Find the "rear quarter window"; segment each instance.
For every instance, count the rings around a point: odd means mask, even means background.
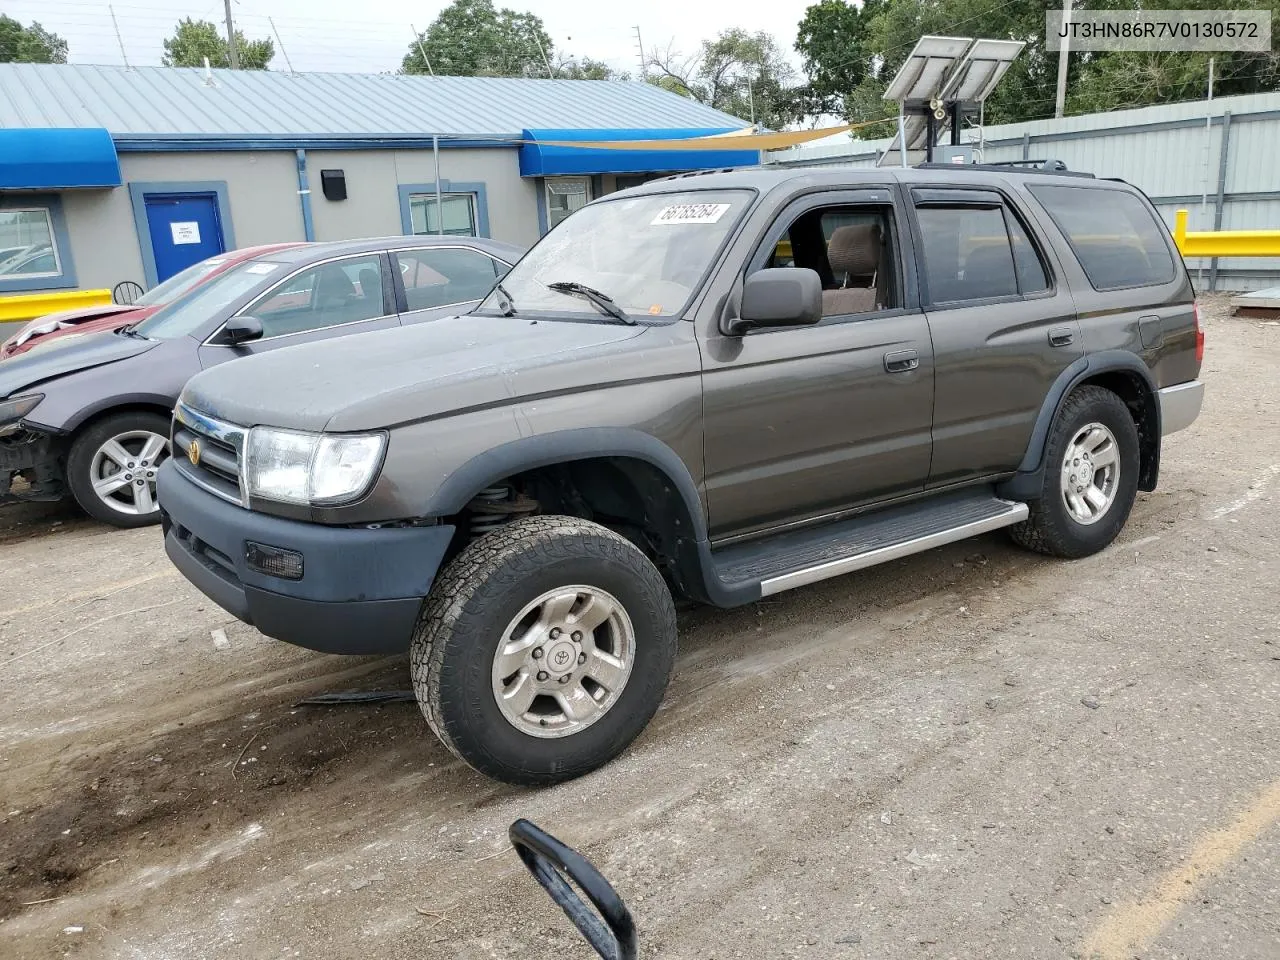
[[[1027,188],[1044,207],[1064,235],[1094,288],[1100,290],[1165,284],[1174,279],[1176,268],[1166,240],[1167,231],[1137,196],[1123,191],[1071,186],[1032,185]]]

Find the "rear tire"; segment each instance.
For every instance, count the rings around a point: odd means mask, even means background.
[[[1085,386],[1074,391],[1066,400],[1051,431],[1045,453],[1044,477],[1041,498],[1031,503],[1028,519],[1008,529],[1013,540],[1027,549],[1053,556],[1072,559],[1091,555],[1110,545],[1122,530],[1136,498],[1140,461],[1138,431],[1128,407],[1116,394],[1099,386]]]
[[[449,750],[484,775],[516,785],[545,785],[569,780],[600,767],[621,753],[646,726],[662,700],[674,663],[678,636],[672,597],[658,570],[634,544],[599,524],[566,516],[536,516],[513,521],[472,543],[436,578],[411,644],[411,671],[417,700],[429,725]]]
[[[160,414],[144,411],[129,411],[106,417],[82,429],[73,440],[67,460],[67,484],[75,500],[84,511],[97,520],[120,528],[135,528],[159,523],[160,515],[155,496],[155,478],[158,467],[169,455],[169,420]]]

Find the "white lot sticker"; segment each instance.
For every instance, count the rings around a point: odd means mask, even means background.
[[[199,222],[171,222],[170,226],[174,245],[196,244],[200,243]]]
[[[278,265],[273,263],[255,263],[249,265],[246,269],[246,273],[254,275],[263,275],[271,273],[276,269]]]
[[[667,206],[651,221],[651,225],[692,224],[701,223],[716,223],[731,206],[727,203],[695,203],[691,204],[678,204]]]

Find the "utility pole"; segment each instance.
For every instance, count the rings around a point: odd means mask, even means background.
[[[639,25],[635,25],[634,30],[636,36],[639,53],[640,67],[640,79],[642,83],[647,80],[647,64]]]
[[[239,55],[235,38],[231,5],[231,0],[224,0],[228,50],[231,69],[240,70]]]
[[[1072,7],[1072,0],[1063,0],[1063,28],[1067,34],[1061,38],[1058,67],[1055,107],[1055,118],[1062,118],[1064,114],[1068,67],[1070,34],[1069,27],[1071,21]]]

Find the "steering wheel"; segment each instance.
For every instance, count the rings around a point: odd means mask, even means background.
[[[519,819],[509,827],[509,837],[523,863],[601,957],[605,960],[636,960],[638,948],[635,927],[631,914],[620,896],[591,863],[571,848],[527,820]],[[594,910],[578,894],[568,880],[585,893]]]

